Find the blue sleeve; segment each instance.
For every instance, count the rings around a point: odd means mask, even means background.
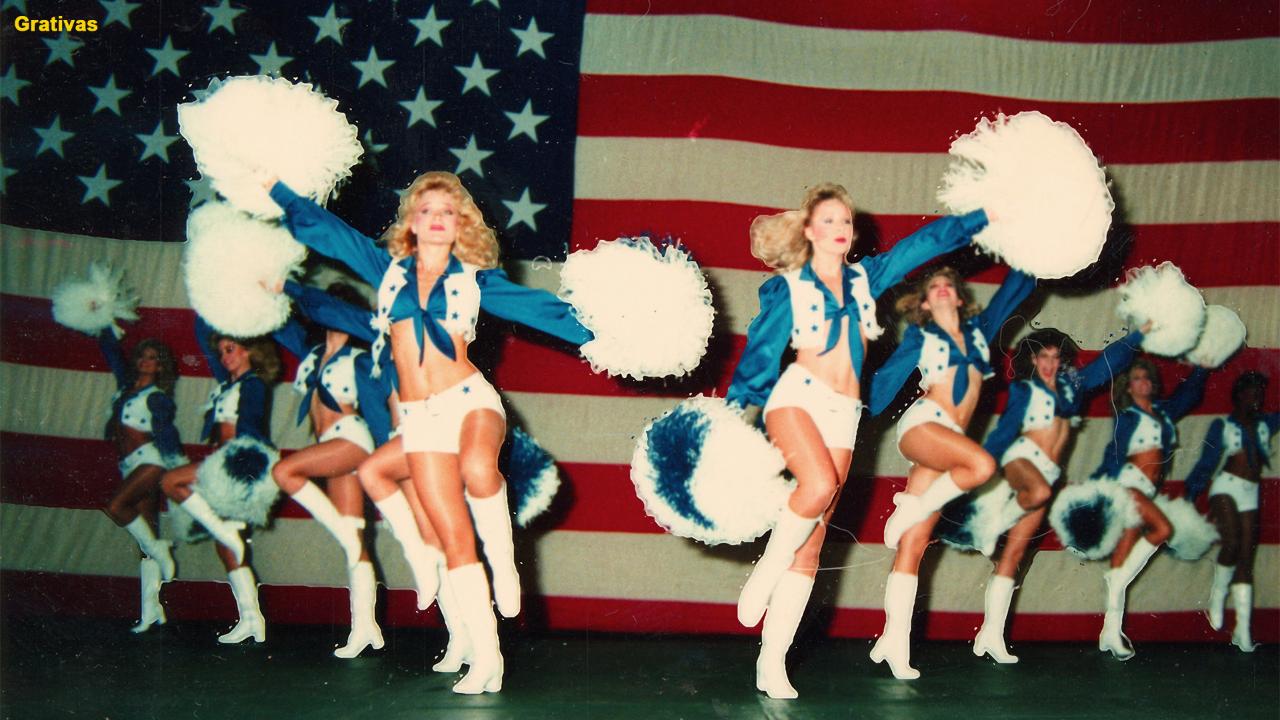
[[[1165,401],[1160,404],[1163,411],[1175,422],[1182,418],[1198,405],[1202,398],[1209,370],[1197,366],[1191,373]]]
[[[1272,437],[1276,436],[1278,430],[1280,430],[1280,413],[1268,413],[1263,416],[1262,420],[1267,426]]]
[[[128,384],[129,376],[126,362],[119,341],[114,334],[111,328],[107,327],[100,332],[98,338],[99,347],[117,383],[117,388],[123,388]]]
[[[351,336],[371,343],[375,341],[377,334],[370,324],[375,313],[346,303],[317,288],[304,286],[292,281],[285,282],[284,292],[295,301],[304,314],[316,323],[326,328],[346,333]]]
[[[1111,438],[1104,452],[1101,464],[1093,474],[1092,478],[1109,477],[1114,477],[1128,460],[1127,451],[1131,439],[1137,428],[1138,416],[1132,412],[1122,412],[1116,417]]]
[[[1109,383],[1115,375],[1124,371],[1132,362],[1143,339],[1143,333],[1136,331],[1106,346],[1098,357],[1085,366],[1077,373],[1076,378],[1081,392],[1087,392]]]
[[[503,269],[479,270],[475,277],[481,293],[480,306],[482,310],[497,317],[519,323],[562,339],[579,347],[593,338],[593,334],[576,319],[571,305],[545,290],[527,288],[510,281]]]
[[[1036,282],[1034,277],[1023,272],[1011,269],[1008,275],[987,306],[975,320],[979,328],[990,343],[994,343],[1002,326],[1035,288]]]
[[[267,412],[268,400],[266,383],[255,375],[241,381],[235,431],[237,437],[243,435],[256,438],[270,444],[269,435],[267,431]]]
[[[392,259],[386,250],[377,246],[374,241],[355,230],[340,219],[308,198],[300,196],[281,182],[277,182],[270,190],[270,197],[285,211],[284,224],[299,242],[326,256],[344,263],[363,279],[377,287]]]
[[[896,285],[912,271],[937,257],[967,245],[973,235],[985,228],[988,222],[985,212],[980,209],[963,215],[944,217],[926,225],[910,235],[902,239],[888,252],[861,260],[862,265],[867,274],[871,295],[877,298],[890,288]]]
[[[310,347],[306,341],[306,332],[294,317],[290,317],[284,326],[272,332],[273,339],[297,359],[302,360],[310,353]]]
[[[735,369],[731,383],[726,394],[727,401],[740,405],[755,405],[763,408],[779,377],[781,359],[790,338],[793,322],[790,294],[786,279],[779,275],[774,275],[763,283],[759,290],[760,310],[748,328],[746,345]]]
[[[229,379],[229,374],[222,365],[218,356],[217,349],[209,345],[210,339],[215,331],[202,317],[197,314],[194,325],[197,343],[205,357],[210,370],[216,382],[223,383]]]
[[[1025,416],[1031,394],[1027,381],[1017,381],[1010,386],[1007,405],[996,426],[988,436],[983,447],[998,463],[1007,450],[1021,434],[1022,422]]]
[[[166,392],[153,392],[146,398],[152,421],[152,441],[162,455],[172,455],[180,452],[180,438],[175,425],[176,407],[172,398]]]
[[[1217,418],[1211,424],[1202,445],[1201,456],[1186,478],[1185,485],[1185,493],[1188,499],[1194,501],[1197,496],[1207,488],[1221,461],[1225,423],[1222,418]]]
[[[391,393],[389,379],[394,373],[384,372],[379,380],[372,377],[372,359],[368,352],[361,352],[354,361],[360,415],[364,418],[377,446],[385,444],[391,430],[391,418],[388,406],[388,398]]]
[[[884,411],[897,395],[912,373],[917,369],[923,344],[923,332],[918,326],[908,325],[902,341],[890,357],[873,375],[868,395],[870,402],[868,408],[873,415],[877,415]]]

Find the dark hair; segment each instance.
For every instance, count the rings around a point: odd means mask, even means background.
[[[327,286],[326,292],[336,299],[365,311],[371,310],[370,305],[364,294],[348,283],[340,281],[336,281]]]
[[[1034,357],[1045,348],[1058,348],[1063,369],[1074,366],[1078,351],[1076,344],[1068,335],[1055,328],[1043,328],[1030,333],[1018,343],[1013,361],[1015,377],[1022,379],[1030,378],[1034,373]]]
[[[242,346],[248,352],[252,371],[267,384],[275,382],[281,371],[281,364],[275,342],[267,336],[259,336],[251,338],[240,338],[217,332],[210,335],[210,345],[216,349],[219,343],[224,340],[229,340]]]
[[[1122,411],[1133,405],[1133,400],[1128,391],[1129,382],[1132,371],[1136,369],[1144,369],[1153,385],[1153,398],[1159,398],[1162,394],[1162,387],[1158,370],[1154,362],[1149,357],[1141,356],[1134,359],[1130,367],[1126,370],[1113,378],[1112,395],[1113,403],[1117,411]]]
[[[176,362],[171,349],[163,342],[156,338],[147,338],[134,345],[131,354],[130,374],[136,374],[137,361],[146,350],[151,349],[155,350],[157,354],[157,370],[153,378],[153,382],[158,388],[166,393],[172,394],[177,378]]]
[[[944,276],[951,281],[962,304],[959,310],[962,319],[973,317],[980,312],[981,307],[977,305],[971,288],[954,268],[936,265],[925,270],[918,278],[909,285],[909,289],[897,300],[895,306],[898,313],[902,315],[909,324],[924,325],[932,320],[931,312],[921,308],[921,304],[925,301],[929,284],[936,276]]]
[[[1231,397],[1233,405],[1238,403],[1241,395],[1248,389],[1256,389],[1261,392],[1265,392],[1269,384],[1269,378],[1261,372],[1255,371],[1246,371],[1239,376],[1233,384],[1231,392]]]

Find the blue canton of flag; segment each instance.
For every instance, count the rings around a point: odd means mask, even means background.
[[[4,0],[0,68],[0,178],[5,224],[130,240],[183,241],[189,208],[213,196],[177,132],[176,106],[197,96],[216,77],[267,73],[314,84],[358,127],[366,154],[329,207],[354,226],[374,238],[393,220],[400,190],[422,171],[440,169],[457,172],[497,231],[507,257],[564,259],[570,237],[579,63],[583,22],[582,2],[519,0],[394,0],[257,3],[209,0],[204,4],[127,1],[41,3]],[[17,17],[98,20],[96,32],[23,32],[14,27]]]

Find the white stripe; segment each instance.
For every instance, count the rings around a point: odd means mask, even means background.
[[[733,604],[764,543],[707,551],[702,545],[669,535],[554,531],[544,534],[516,535],[517,543],[533,542],[532,560],[521,566],[526,591],[546,596]],[[0,565],[6,570],[116,576],[136,576],[138,551],[133,541],[99,511],[50,508],[0,504],[0,541],[6,549]],[[343,587],[347,580],[338,546],[316,522],[281,518],[271,529],[254,532],[254,570],[262,584]],[[1019,591],[1018,611],[1041,613],[1102,613],[1104,562],[1083,563],[1065,551],[1038,552]],[[1163,553],[1155,558],[1129,590],[1129,612],[1170,612],[1201,610],[1212,578],[1212,559],[1183,563]],[[820,583],[837,582],[836,606],[848,609],[881,609],[883,585],[892,564],[893,552],[881,545],[831,544],[825,553]],[[982,612],[983,589],[992,569],[988,560],[974,554],[947,550],[931,572],[929,597],[921,605],[935,611]],[[225,572],[207,543],[178,547],[179,580],[223,580]],[[381,526],[375,548],[389,588],[413,587],[399,546]],[[1280,546],[1264,545],[1257,550],[1257,577],[1275,577],[1280,568]],[[1256,587],[1255,605],[1264,609],[1280,605],[1280,585],[1260,582]]]
[[[575,162],[575,198],[608,200],[690,200],[789,208],[799,201],[803,188],[821,179],[845,183],[859,209],[873,214],[936,215],[942,211],[934,195],[949,162],[945,153],[950,138],[937,138],[938,153],[897,153],[841,152],[787,148],[745,142],[704,138],[649,138],[579,137]],[[1274,189],[1280,185],[1280,163],[1269,161],[1109,165],[1106,169],[1123,201],[1124,219],[1131,224],[1210,223],[1279,220],[1280,206]],[[735,238],[745,235],[745,229],[733,230]]]
[[[1166,44],[1114,44],[1035,41],[951,31],[862,31],[799,26],[720,16],[588,15],[585,21],[581,69],[586,74],[726,76],[782,84],[836,89],[953,91],[995,96],[1071,102],[1136,103],[1273,97],[1280,94],[1280,76],[1273,71],[1280,63],[1280,44],[1273,38]]]

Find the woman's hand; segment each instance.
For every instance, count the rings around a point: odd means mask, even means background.
[[[258,281],[258,284],[266,291],[273,294],[280,294],[283,292],[284,282],[283,278],[278,278],[273,281],[269,281],[264,279]]]
[[[269,191],[279,180],[278,176],[271,172],[263,168],[256,168],[250,172],[254,180],[262,185],[264,189]]]

